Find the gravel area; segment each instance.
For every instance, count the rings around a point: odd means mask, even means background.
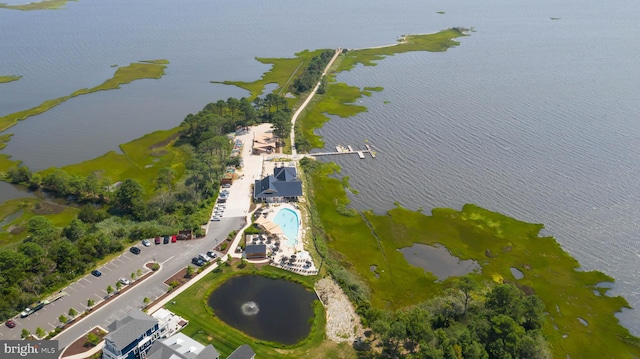
[[[329,277],[324,277],[316,283],[315,289],[327,312],[327,321],[326,330],[327,338],[336,342],[352,342],[358,337],[363,336],[363,330],[360,319],[356,313],[352,304],[337,283]]]

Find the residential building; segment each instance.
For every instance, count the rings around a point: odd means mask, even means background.
[[[105,344],[103,348],[103,359],[140,359],[145,357],[152,344],[161,337],[161,333],[165,331],[165,327],[160,325],[160,321],[137,309],[134,309],[128,313],[126,317],[115,321],[108,326],[109,333],[105,337]]]
[[[233,353],[228,356],[227,359],[254,359],[256,354],[249,345],[245,344],[236,349]]]
[[[274,174],[260,180],[256,180],[254,186],[254,198],[256,201],[277,202],[297,201],[298,197],[302,196],[302,182],[297,176],[296,168],[292,166],[287,167],[283,166],[276,166],[274,169]]]
[[[178,333],[168,338],[159,340],[154,343],[146,356],[146,359],[219,359],[219,354],[212,344],[205,346],[191,338],[181,333]]]

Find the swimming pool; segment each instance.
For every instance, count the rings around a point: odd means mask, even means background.
[[[298,216],[296,212],[290,209],[286,208],[281,208],[272,221],[277,224],[278,224],[283,231],[287,239],[287,246],[293,246],[298,243],[298,239],[299,221]]]

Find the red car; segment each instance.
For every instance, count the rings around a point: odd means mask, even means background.
[[[162,242],[161,241],[160,237],[155,237],[154,242],[157,246],[158,245]]]
[[[171,238],[171,242],[174,243],[177,241],[177,236],[175,235],[174,234]]]
[[[7,327],[12,328],[13,328],[17,325],[16,324],[13,320],[7,320],[5,323]]]

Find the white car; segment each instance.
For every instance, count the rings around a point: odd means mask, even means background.
[[[198,257],[199,258],[207,262],[210,262],[211,260],[211,258],[205,254],[201,253],[200,253]]]
[[[211,221],[221,221],[221,217],[219,216],[215,216],[211,218]]]
[[[145,247],[149,247],[150,245],[150,241],[148,239],[144,239],[142,242],[142,243]]]
[[[129,285],[131,282],[127,279],[123,277],[122,276],[119,280],[120,283],[124,285]]]

